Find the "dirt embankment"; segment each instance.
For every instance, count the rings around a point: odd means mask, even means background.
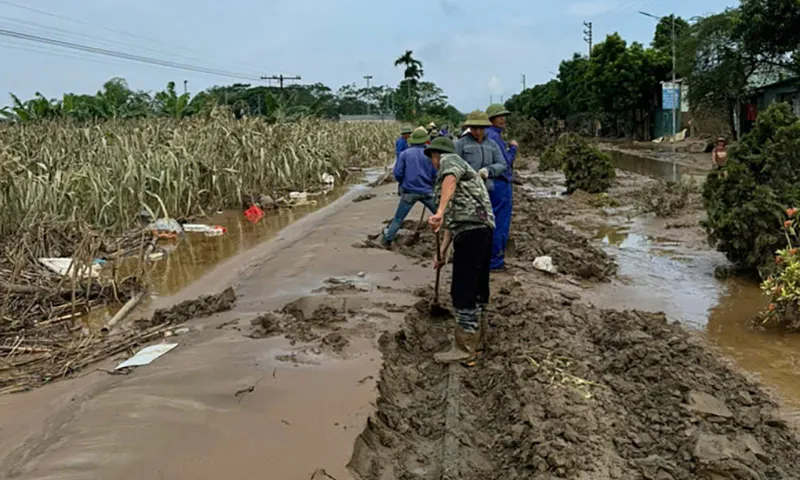
[[[518,283],[507,283],[495,292],[488,347],[474,368],[434,364],[432,354],[446,348],[449,324],[428,317],[423,306],[407,316],[405,328],[395,334],[385,334],[380,343],[385,360],[380,379],[377,410],[356,443],[350,468],[363,479],[382,480],[398,478],[529,479],[723,479],[794,478],[800,463],[796,456],[800,443],[795,435],[778,416],[777,408],[759,386],[731,370],[679,325],[668,324],[663,315],[631,311],[619,312],[593,308],[553,290],[524,288]]]

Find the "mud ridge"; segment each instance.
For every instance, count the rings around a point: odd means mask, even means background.
[[[433,320],[426,314],[425,303],[407,315],[404,329],[393,335],[385,334],[379,342],[385,361],[378,384],[377,410],[356,442],[349,468],[362,480],[443,479],[445,442],[449,434],[458,439],[458,457],[446,459],[459,470],[450,476],[469,480],[512,479],[781,479],[797,478],[799,439],[778,416],[777,407],[758,384],[733,371],[679,325],[669,324],[663,314],[596,309],[542,289],[525,289],[506,285],[494,296],[488,346],[475,368],[448,367],[434,363],[431,355],[447,348],[451,323]],[[458,375],[458,423],[447,429],[449,375]]]
[[[509,245],[506,255],[509,265],[525,270],[532,271],[535,258],[541,256],[550,256],[560,273],[588,280],[609,281],[617,272],[616,262],[600,248],[594,246],[589,238],[551,221],[557,208],[550,203],[530,196],[521,192],[515,198],[514,211],[511,228]],[[422,263],[432,260],[435,250],[435,238],[426,221],[420,222],[406,219],[391,247],[392,251],[418,260]],[[375,247],[376,234],[357,246],[361,248]]]

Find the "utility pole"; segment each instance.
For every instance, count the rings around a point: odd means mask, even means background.
[[[493,100],[493,95],[490,95],[490,105],[494,103]]]
[[[593,22],[583,22],[583,24],[586,28],[584,30],[584,41],[588,42],[589,48],[589,57],[591,57],[592,50],[593,46]]]
[[[184,94],[188,93],[188,87],[187,89],[188,81],[189,80],[184,80],[183,82],[184,90]]]
[[[678,121],[677,112],[680,94],[680,89],[677,84],[676,73],[676,16],[673,12],[671,16],[671,31],[672,53],[672,74],[671,93],[673,98],[672,111],[672,120],[671,124],[673,149],[673,181],[677,181],[677,168],[676,163],[677,151],[677,147],[676,143],[677,139]],[[643,15],[661,21],[662,18],[643,11],[638,12]]]
[[[366,75],[362,77],[366,80],[367,95],[369,94],[370,82],[370,80],[374,77],[370,75]],[[370,115],[370,107],[369,98],[366,103],[367,103],[367,115]]]
[[[500,95],[500,103],[502,104],[504,103],[504,99],[503,95]]]
[[[301,80],[301,76],[296,76],[290,77],[279,74],[281,75],[265,76],[259,77],[263,80],[278,80],[280,89],[283,89],[285,80],[293,81],[294,80]]]
[[[524,74],[522,74],[522,87],[523,91],[526,90],[526,75]]]

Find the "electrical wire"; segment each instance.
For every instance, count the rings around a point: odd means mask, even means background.
[[[64,41],[87,40],[93,40],[94,46],[103,47],[112,47],[117,48],[122,47],[137,50],[158,56],[163,58],[165,51],[156,49],[144,47],[129,43],[114,40],[94,35],[74,31],[22,19],[4,16],[0,16],[0,28],[15,29],[20,30],[20,24],[26,26],[24,33],[39,35],[47,35],[52,39]],[[186,61],[186,57],[169,54],[167,60],[174,61]],[[196,58],[189,57],[189,62],[203,61]],[[131,53],[141,53],[139,52],[128,52]],[[57,32],[63,32],[61,35]],[[170,57],[178,58],[176,60]]]
[[[164,60],[86,45],[54,39],[46,37],[10,30],[0,28],[0,36],[25,40],[36,43],[47,44],[68,49],[76,50],[94,54],[106,56],[165,67],[230,78],[235,78],[253,81],[261,80],[256,76],[251,76],[244,74],[186,64]]]
[[[81,25],[100,29],[109,32],[114,33],[132,38],[146,41],[158,46],[159,51],[163,53],[164,48],[170,46],[167,42],[157,39],[119,29],[111,28],[103,25],[95,24],[63,15],[20,4],[7,0],[0,0],[0,4],[7,5],[16,8]],[[217,60],[223,60],[227,62],[227,58],[223,59],[223,57],[211,55],[207,52],[202,51],[179,45],[172,45],[172,48],[188,52],[199,55],[203,58],[211,58],[216,57]],[[193,58],[192,61],[197,60],[197,58]],[[253,71],[258,71],[258,69],[253,69]]]
[[[46,47],[33,44],[19,44],[13,42],[25,42],[20,40],[10,39],[0,40],[0,49],[20,51],[53,57],[79,61],[83,61],[106,65],[127,66],[131,64],[122,60],[117,60],[110,58],[97,57],[77,52],[53,50]]]

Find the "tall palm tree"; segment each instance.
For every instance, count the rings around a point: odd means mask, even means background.
[[[419,80],[424,74],[422,67],[422,62],[414,58],[412,50],[406,50],[403,55],[402,55],[395,60],[394,65],[398,66],[402,65],[405,66],[404,77],[408,80]]]

